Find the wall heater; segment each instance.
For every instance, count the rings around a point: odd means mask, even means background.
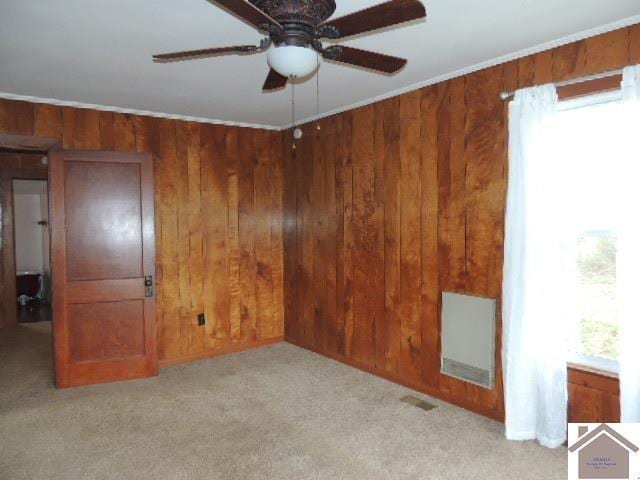
[[[493,388],[495,383],[495,342],[496,320],[496,300],[492,299],[446,292],[442,292],[442,320],[441,343],[442,347],[441,372],[446,375],[489,389]]]

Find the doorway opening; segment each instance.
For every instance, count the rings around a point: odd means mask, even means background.
[[[28,384],[42,382],[53,383],[54,364],[53,359],[53,326],[51,308],[52,289],[51,284],[48,190],[49,169],[48,162],[48,151],[59,144],[57,139],[0,134],[0,361],[4,378],[19,378]]]
[[[48,159],[46,151],[23,151],[0,146],[0,209],[2,213],[0,221],[0,263],[1,285],[0,328],[16,326],[19,322],[27,322],[36,311],[35,306],[49,304],[51,288],[47,284],[49,257],[48,198],[47,193],[48,171]],[[38,224],[45,221],[48,225]]]
[[[51,321],[51,287],[50,244],[48,224],[48,180],[18,179],[13,178],[12,183],[13,196],[14,244],[16,275],[16,281],[17,323],[33,323],[45,321]]]

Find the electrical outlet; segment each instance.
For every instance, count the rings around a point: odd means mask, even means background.
[[[204,313],[202,313],[198,315],[198,325],[200,326],[204,326],[206,322],[206,318]]]

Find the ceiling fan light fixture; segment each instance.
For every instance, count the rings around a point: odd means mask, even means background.
[[[423,0],[380,0],[382,3],[333,19],[337,0],[208,0],[254,26],[262,35],[268,35],[257,45],[241,45],[166,53],[153,56],[154,62],[163,63],[191,60],[222,55],[245,55],[265,52],[272,46],[267,55],[270,68],[262,88],[264,93],[279,90],[286,86],[290,78],[309,78],[318,68],[321,59],[385,74],[396,74],[407,64],[407,59],[335,44],[324,49],[323,40],[339,40],[391,27],[427,17]]]
[[[282,45],[269,50],[267,58],[269,66],[281,75],[288,77],[304,77],[314,72],[318,66],[318,55],[316,51],[307,47],[288,45]]]

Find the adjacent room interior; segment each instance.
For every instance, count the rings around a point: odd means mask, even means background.
[[[518,3],[432,0],[342,1],[190,0],[171,2],[65,0],[46,5],[10,0],[0,8],[0,478],[12,479],[188,478],[193,479],[572,479],[572,454],[597,436],[592,424],[640,423],[640,315],[635,296],[640,240],[637,127],[640,123],[640,5],[634,0]]]

